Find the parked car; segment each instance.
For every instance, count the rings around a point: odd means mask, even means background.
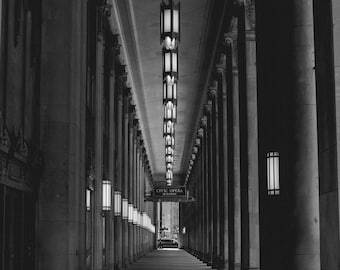
[[[161,248],[178,248],[179,246],[178,241],[174,239],[169,239],[163,238],[158,240],[158,247]]]

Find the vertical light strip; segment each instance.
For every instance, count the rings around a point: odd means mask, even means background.
[[[115,216],[120,216],[121,214],[122,200],[121,196],[121,192],[119,191],[115,191],[114,194],[114,201],[115,203],[114,208],[114,212]]]
[[[102,203],[103,210],[108,211],[111,209],[111,181],[107,180],[103,180],[102,185],[103,190],[102,191],[102,196],[103,202]]]
[[[279,165],[279,152],[268,152],[267,155],[267,189],[268,195],[278,195],[280,194],[280,190]]]
[[[91,191],[88,189],[86,189],[86,207],[87,211],[90,211],[91,209]]]

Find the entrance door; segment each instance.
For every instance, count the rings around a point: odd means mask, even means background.
[[[35,252],[34,244],[35,236],[35,205],[33,197],[31,193],[25,192],[1,185],[1,189],[0,189],[2,201],[0,205],[1,209],[0,213],[2,222],[0,237],[2,245],[1,248],[1,261],[2,269],[11,270],[34,270]]]

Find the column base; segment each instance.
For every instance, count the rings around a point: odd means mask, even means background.
[[[212,268],[215,269],[220,269],[221,264],[220,259],[219,257],[215,256],[212,258]]]
[[[241,264],[240,263],[236,263],[235,265],[234,263],[234,270],[241,270]]]

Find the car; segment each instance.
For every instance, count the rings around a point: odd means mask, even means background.
[[[178,248],[179,246],[178,242],[176,241],[178,240],[172,239],[163,238],[158,240],[158,247],[161,248]]]

